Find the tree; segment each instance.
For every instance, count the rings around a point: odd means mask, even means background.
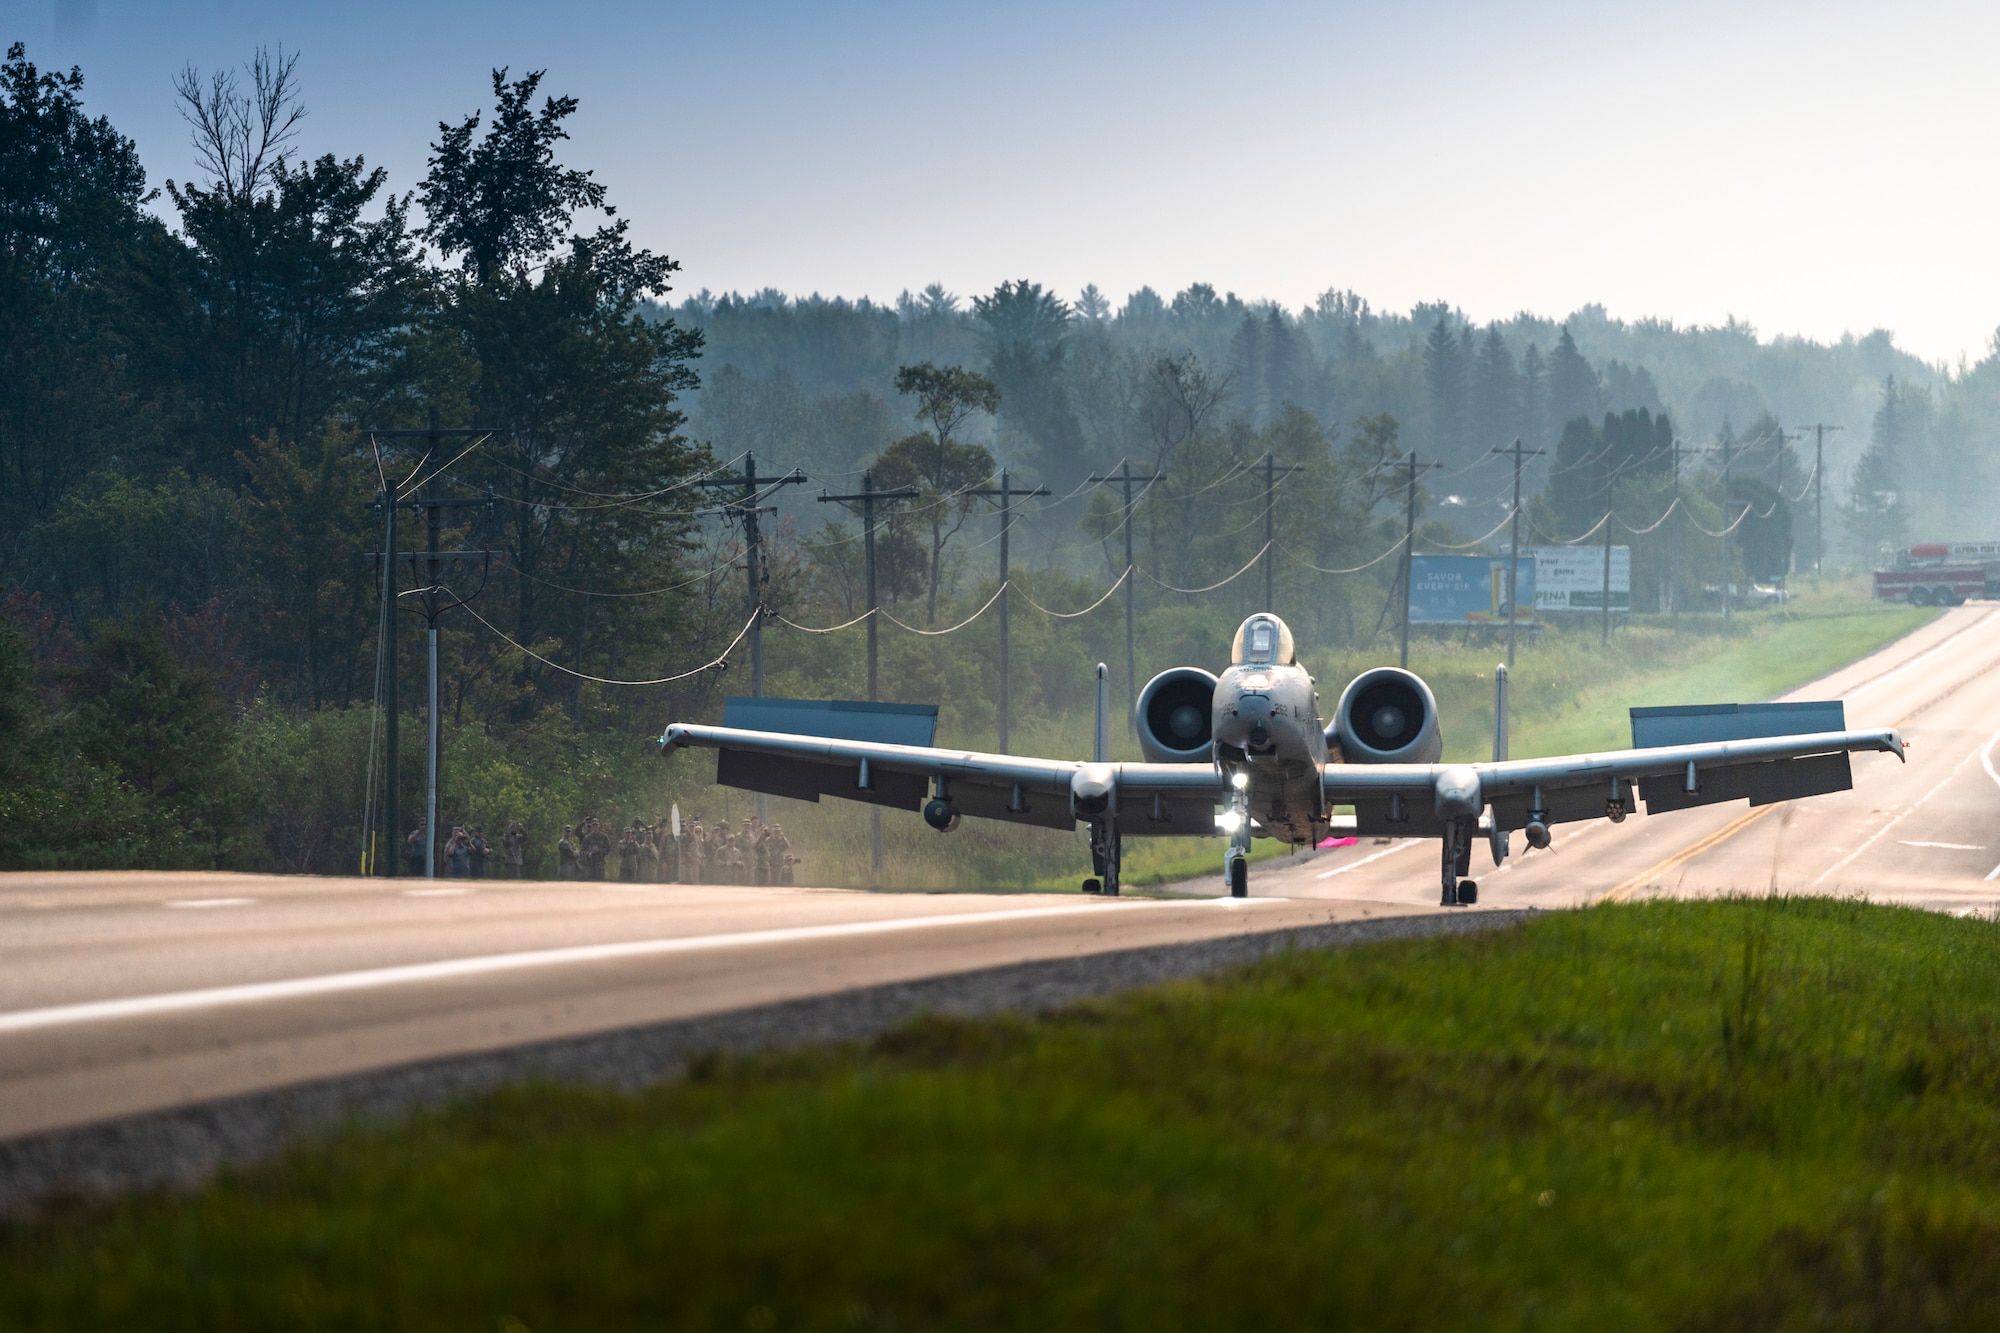
[[[1074,478],[1088,466],[1082,455],[1082,433],[1068,399],[1063,371],[1071,313],[1067,305],[1040,285],[1024,280],[1001,283],[990,295],[974,298],[974,313],[985,326],[990,349],[989,374],[1001,392],[1005,407],[1004,421],[1015,427],[1033,444],[1045,478]]]
[[[1597,374],[1580,352],[1565,324],[1554,348],[1549,355],[1547,366],[1547,398],[1550,423],[1566,423],[1580,417],[1593,421],[1603,409],[1601,388]]]
[[[900,368],[895,379],[897,392],[917,398],[917,419],[931,427],[929,431],[910,436],[890,446],[874,463],[876,481],[884,490],[912,487],[922,492],[909,511],[926,517],[930,533],[927,579],[926,624],[935,624],[944,549],[969,516],[975,499],[963,493],[990,479],[995,467],[992,454],[982,446],[961,443],[952,437],[975,413],[997,414],[1003,398],[991,378],[959,367],[938,367],[928,362]]]
[[[1904,452],[1908,444],[1910,411],[1907,392],[1891,374],[1883,380],[1878,408],[1871,424],[1871,440],[1852,471],[1844,515],[1850,549],[1866,563],[1877,562],[1908,543],[1909,505],[1904,482]]]
[[[1479,349],[1474,379],[1473,444],[1487,448],[1504,446],[1522,432],[1519,377],[1513,359],[1497,324],[1490,325]]]
[[[173,811],[192,838],[206,847],[217,865],[234,849],[236,837],[249,821],[249,793],[239,786],[230,752],[230,717],[217,682],[209,673],[184,668],[169,654],[158,620],[144,618],[104,625],[85,651],[83,662],[69,673],[75,743],[83,761],[113,769],[140,794]]]
[[[1449,314],[1440,312],[1427,335],[1423,351],[1424,380],[1432,428],[1432,449],[1441,455],[1456,458],[1463,450],[1467,368],[1461,359],[1459,342],[1451,326]]]
[[[1538,345],[1531,341],[1523,355],[1520,382],[1520,432],[1527,446],[1539,448],[1546,447],[1548,428],[1548,402],[1546,366]]]
[[[597,662],[607,676],[618,659],[664,651],[669,642],[706,648],[713,626],[691,626],[693,594],[633,599],[620,594],[670,584],[693,540],[691,505],[664,509],[651,499],[672,491],[710,460],[684,437],[678,396],[694,388],[702,335],[667,318],[648,318],[641,302],[666,293],[677,262],[631,245],[623,218],[588,234],[575,230],[573,210],[590,206],[611,213],[603,187],[554,158],[577,99],[549,97],[538,114],[529,107],[543,73],[507,83],[504,68],[492,75],[496,107],[488,133],[475,145],[479,113],[443,130],[420,191],[432,218],[424,235],[461,266],[463,278],[445,292],[440,345],[427,353],[467,383],[467,412],[495,435],[460,466],[465,481],[488,481],[505,506],[492,537],[509,565],[501,582],[511,637],[565,663]],[[522,660],[518,679],[549,698],[559,687],[579,710],[582,695],[544,665]],[[517,713],[531,705],[505,689],[498,694]]]
[[[546,71],[536,70],[509,84],[505,67],[493,70],[494,118],[483,139],[473,142],[483,116],[476,112],[455,125],[441,121],[439,141],[431,145],[428,173],[419,190],[429,221],[423,235],[448,256],[456,254],[477,285],[488,285],[503,268],[523,268],[539,262],[567,240],[574,211],[596,207],[611,215],[604,188],[586,171],[563,167],[555,158],[555,144],[569,137],[563,123],[579,106],[576,97],[547,97],[538,112],[530,105]]]
[[[39,71],[16,41],[0,65],[0,535],[0,561],[14,556],[33,516],[44,515],[112,451],[145,440],[149,413],[127,396],[123,333],[109,288],[139,236],[164,231],[142,211],[150,197],[135,145],[102,117],[88,118],[82,104],[83,76]]]

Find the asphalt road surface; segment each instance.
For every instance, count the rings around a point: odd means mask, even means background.
[[[0,1139],[442,1057],[656,1023],[947,973],[1340,921],[1437,910],[1436,844],[1365,841],[1357,847],[1256,867],[1251,900],[1092,900],[1060,895],[874,894],[838,890],[378,880],[163,873],[0,875]],[[1558,906],[1652,893],[1786,890],[1856,894],[1953,910],[1987,909],[2000,900],[2000,757],[2000,607],[1960,607],[1880,653],[1797,693],[1847,699],[1850,726],[1898,724],[1911,744],[1907,766],[1883,755],[1856,756],[1854,791],[1757,811],[1736,805],[1560,828],[1553,850],[1521,856],[1495,874],[1474,851],[1483,907]]]
[[[1509,863],[1494,871],[1483,843],[1474,847],[1472,869],[1482,905],[1559,907],[1656,895],[1781,892],[1843,894],[1960,913],[2000,908],[2000,617],[2000,605],[1973,603],[1955,609],[1877,653],[1783,697],[1790,699],[1843,699],[1849,727],[1896,726],[1908,743],[1907,764],[1881,753],[1853,756],[1853,790],[1754,809],[1740,802],[1650,816],[1636,814],[1614,827],[1608,819],[1558,826],[1550,849],[1530,852],[1517,834]],[[1364,841],[1253,873],[1253,891],[1297,899],[1324,897],[1417,905],[1438,901],[1438,847],[1433,840]]]

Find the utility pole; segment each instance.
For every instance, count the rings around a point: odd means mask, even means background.
[[[1410,608],[1412,596],[1414,526],[1417,479],[1421,471],[1443,467],[1442,463],[1419,464],[1417,451],[1412,449],[1407,460],[1394,466],[1406,472],[1407,491],[1406,502],[1406,533],[1400,573],[1403,595],[1399,664],[1403,669],[1408,669],[1409,655]]]
[[[398,676],[399,620],[400,597],[395,562],[398,545],[398,510],[404,508],[417,512],[422,506],[393,495],[394,485],[378,493],[373,505],[384,516],[384,562],[382,592],[385,606],[389,608],[387,627],[385,695],[385,786],[384,819],[389,853],[384,874],[393,879],[401,874],[403,832],[400,827],[400,722]],[[436,408],[430,409],[426,430],[374,430],[367,432],[374,444],[387,440],[423,440],[426,446],[419,469],[434,456],[444,439],[486,436],[493,432],[474,429],[440,430]],[[435,830],[427,824],[427,834],[435,841]]]
[[[981,488],[962,491],[962,495],[1000,498],[1001,523],[1000,540],[1000,580],[999,599],[1000,621],[998,713],[998,752],[1009,754],[1011,703],[1010,638],[1010,584],[1011,576],[1009,546],[1013,499],[1018,498],[1045,497],[1053,494],[1044,486],[1025,491],[1012,488],[1010,472],[1003,469],[999,489]]]
[[[1675,520],[1671,528],[1671,560],[1668,590],[1673,629],[1677,633],[1679,625],[1678,578],[1681,555],[1681,523]],[[1696,456],[1706,451],[1684,447],[1677,436],[1668,449],[1671,462],[1673,486],[1673,502],[1678,503],[1681,497],[1680,480],[1680,465],[1682,456]]]
[[[1275,544],[1274,537],[1274,490],[1276,481],[1307,469],[1302,465],[1289,465],[1279,471],[1272,452],[1268,451],[1261,466],[1265,476],[1264,537],[1264,556],[1265,592],[1263,610],[1275,614],[1274,571]]]
[[[1843,427],[1836,424],[1815,423],[1801,428],[1801,432],[1811,429],[1815,434],[1815,466],[1813,478],[1815,517],[1815,550],[1813,566],[1816,581],[1821,575],[1824,547],[1824,524],[1823,481],[1824,475],[1823,452],[1825,435],[1829,432],[1839,432]]]
[[[1127,711],[1128,727],[1136,726],[1136,676],[1134,589],[1136,580],[1133,547],[1134,500],[1132,487],[1135,480],[1143,482],[1148,488],[1157,477],[1151,473],[1135,478],[1128,459],[1122,459],[1118,475],[1093,475],[1086,479],[1091,484],[1119,483],[1122,487],[1124,500],[1124,519],[1125,595],[1124,600],[1128,702]]]
[[[742,523],[746,546],[747,595],[746,599],[751,645],[751,696],[763,697],[762,621],[765,615],[759,514],[777,512],[773,506],[759,506],[760,487],[772,490],[782,486],[803,484],[808,480],[800,469],[778,477],[757,478],[754,453],[745,453],[743,473],[736,476],[715,476],[698,479],[694,484],[704,489],[742,488],[740,498],[703,513],[718,514]],[[768,823],[768,796],[759,792],[754,803],[760,824]]]
[[[1731,467],[1734,455],[1734,442],[1725,435],[1720,446],[1723,463],[1722,479],[1723,556],[1723,567],[1721,583],[1722,610],[1725,627],[1732,623],[1731,581],[1733,573],[1733,537],[1734,525],[1730,517],[1730,496]]]
[[[822,492],[818,501],[840,503],[849,507],[860,504],[863,527],[865,580],[868,702],[877,702],[879,698],[878,653],[878,605],[875,548],[876,521],[875,508],[878,501],[915,498],[921,493],[913,487],[884,492],[874,489],[871,469],[863,472],[861,492],[849,495],[834,495]],[[883,866],[880,805],[870,803],[871,859],[874,883],[879,887]]]
[[[1513,480],[1513,501],[1510,537],[1510,566],[1507,587],[1507,599],[1509,610],[1507,652],[1507,663],[1510,671],[1515,662],[1519,551],[1519,535],[1521,508],[1521,486],[1525,457],[1542,455],[1547,451],[1524,449],[1522,440],[1518,435],[1510,446],[1490,449],[1490,453],[1512,457],[1514,461]]]
[[[1613,466],[1608,481],[1607,512],[1604,521],[1601,645],[1608,646],[1611,616],[1611,567],[1613,530],[1616,523],[1615,507],[1616,487],[1623,470],[1623,460]]]

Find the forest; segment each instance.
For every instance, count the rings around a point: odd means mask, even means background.
[[[361,152],[305,154],[299,57],[258,53],[240,70],[187,71],[175,89],[198,169],[191,180],[150,178],[133,142],[89,108],[83,71],[42,70],[17,42],[0,65],[0,868],[151,865],[351,874],[381,849],[384,790],[394,782],[407,828],[421,785],[425,603],[438,617],[445,823],[528,819],[545,872],[557,827],[587,812],[633,816],[704,800],[702,775],[653,760],[649,739],[668,718],[711,718],[748,685],[748,637],[761,635],[768,693],[863,698],[869,569],[875,574],[882,697],[942,704],[948,735],[991,745],[997,729],[996,619],[1009,615],[1011,712],[1019,732],[1047,731],[1081,705],[1096,661],[1113,662],[1123,693],[1165,665],[1215,662],[1237,620],[1269,599],[1311,654],[1356,649],[1394,632],[1407,522],[1416,552],[1497,550],[1511,529],[1518,440],[1523,545],[1612,536],[1633,548],[1635,614],[1701,607],[1716,585],[1870,566],[1912,539],[1987,537],[1999,482],[2000,348],[1959,367],[1925,365],[1878,331],[1832,343],[1580,311],[1478,323],[1444,300],[1390,313],[1345,290],[1294,308],[1194,284],[1174,293],[1058,293],[1025,276],[964,297],[935,284],[890,299],[674,291],[679,260],[640,246],[610,184],[567,159],[576,100],[533,71],[496,70],[434,134],[423,179],[393,182]],[[441,572],[403,558],[392,607],[380,559],[393,509],[401,555],[430,542],[459,553]],[[401,763],[388,771],[384,712],[390,681],[400,685]],[[881,490],[872,545],[855,494]]]

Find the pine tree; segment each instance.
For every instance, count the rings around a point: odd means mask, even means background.
[[[1523,355],[1519,391],[1519,405],[1521,433],[1529,447],[1547,448],[1549,425],[1547,373],[1544,359],[1537,344],[1531,342]]]
[[[1593,422],[1602,410],[1601,386],[1597,374],[1578,349],[1566,325],[1549,357],[1547,373],[1551,424],[1565,425],[1577,417]]]
[[[1432,429],[1432,450],[1442,456],[1455,458],[1463,452],[1463,413],[1465,394],[1465,367],[1460,356],[1459,342],[1450,325],[1450,315],[1440,312],[1426,339],[1423,356],[1425,379]]]
[[[1479,350],[1475,382],[1477,387],[1473,417],[1474,444],[1491,448],[1505,445],[1522,432],[1520,384],[1512,356],[1497,325],[1491,325]]]

